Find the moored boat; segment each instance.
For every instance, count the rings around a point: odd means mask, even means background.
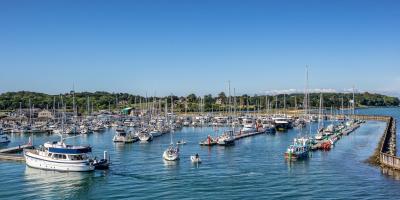
[[[146,131],[142,130],[142,131],[138,133],[138,137],[141,142],[148,142],[152,140],[153,138],[152,134]]]
[[[116,131],[116,133],[114,137],[113,138],[113,142],[120,143],[131,143],[137,141],[137,138],[135,141],[135,137],[128,133],[126,133],[125,129],[121,128],[117,128]]]
[[[2,128],[0,128],[0,143],[9,143],[10,141],[10,140],[6,134],[5,135]]]
[[[225,146],[230,146],[235,144],[235,140],[233,131],[228,131],[226,132],[222,135],[217,138],[217,141],[218,145]]]

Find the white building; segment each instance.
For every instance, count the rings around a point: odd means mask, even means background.
[[[39,112],[38,115],[39,118],[45,118],[52,119],[53,117],[52,113],[50,111],[46,110],[43,110]]]

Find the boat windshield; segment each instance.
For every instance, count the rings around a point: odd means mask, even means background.
[[[84,160],[86,156],[87,155],[69,155],[70,160]]]

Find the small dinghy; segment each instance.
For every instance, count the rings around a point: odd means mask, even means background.
[[[192,163],[201,163],[202,162],[198,154],[191,156],[191,159]]]
[[[98,160],[95,158],[93,162],[93,167],[94,165],[95,169],[104,170],[109,169],[110,161],[110,157],[107,151],[104,151],[104,158],[100,160]]]

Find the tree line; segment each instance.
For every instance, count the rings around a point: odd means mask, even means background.
[[[194,93],[187,96],[178,96],[172,95],[164,97],[147,97],[125,93],[93,92],[72,92],[55,95],[25,91],[19,92],[8,92],[0,94],[0,110],[15,110],[21,108],[25,109],[31,107],[45,109],[61,108],[63,104],[68,109],[72,109],[74,100],[78,112],[82,113],[86,112],[88,108],[95,111],[100,110],[118,110],[127,107],[132,107],[137,109],[164,106],[166,100],[169,108],[172,100],[174,103],[174,110],[182,112],[215,111],[222,111],[230,109],[245,110],[264,110],[268,108],[272,109],[279,108],[288,108],[286,109],[296,108],[303,109],[304,94],[290,94],[264,95],[255,95],[251,96],[246,94],[229,98],[223,91],[216,96],[210,94],[202,96],[198,96]],[[380,106],[398,106],[400,102],[399,98],[365,92],[365,93],[355,93],[355,107]],[[353,98],[353,94],[347,93],[323,93],[323,106],[327,108],[333,107],[334,108],[349,107]],[[320,101],[320,93],[311,93],[309,96],[309,107],[314,108],[318,108]]]

